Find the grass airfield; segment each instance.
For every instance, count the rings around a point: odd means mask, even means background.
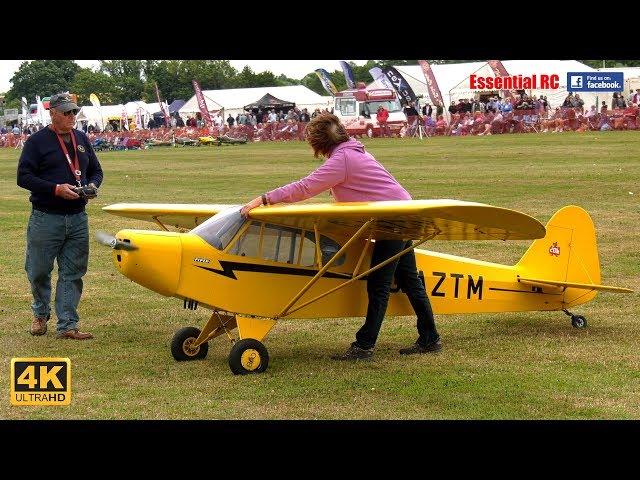
[[[175,330],[190,325],[202,328],[209,316],[205,309],[184,310],[180,300],[162,297],[121,276],[112,264],[110,250],[92,241],[97,229],[114,233],[121,228],[154,228],[153,224],[107,215],[100,207],[119,202],[244,203],[263,192],[305,176],[319,164],[304,142],[275,142],[231,146],[185,147],[98,153],[106,177],[97,199],[88,206],[92,239],[89,267],[80,308],[81,327],[97,336],[89,342],[55,340],[55,316],[45,337],[29,336],[31,294],[24,267],[26,225],[30,209],[27,192],[15,185],[19,150],[0,149],[0,261],[2,277],[0,284],[0,382],[8,392],[0,406],[1,419],[640,419],[640,294],[599,293],[594,301],[574,309],[590,322],[586,330],[573,329],[563,312],[538,312],[435,316],[445,346],[439,355],[402,357],[396,351],[416,340],[414,317],[386,317],[372,362],[347,363],[331,361],[329,356],[348,347],[363,319],[280,320],[264,341],[270,353],[269,369],[261,375],[233,376],[226,362],[231,343],[223,336],[212,340],[205,361],[175,362],[168,348]],[[588,210],[596,225],[603,283],[640,290],[640,134],[636,132],[594,132],[423,139],[363,139],[367,149],[418,199],[447,198],[481,202],[522,211],[545,223],[560,207],[574,203]],[[72,365],[72,403],[64,407],[14,407],[9,402],[9,371],[12,357],[70,357]],[[432,242],[423,248],[505,264],[514,264],[527,248],[529,241]],[[325,193],[313,201],[331,201]]]

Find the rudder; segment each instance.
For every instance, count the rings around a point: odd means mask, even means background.
[[[600,284],[600,266],[594,224],[588,213],[580,207],[571,205],[562,208],[555,213],[546,225],[546,234],[544,238],[535,240],[516,265],[519,275],[523,277],[543,278],[565,282]],[[583,303],[595,297],[596,292],[572,288],[566,288],[563,301],[567,306],[572,304]]]

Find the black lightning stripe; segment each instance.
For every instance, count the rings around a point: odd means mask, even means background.
[[[220,261],[223,270],[197,265],[194,266],[236,280],[235,271],[243,271],[263,273],[271,273],[291,275],[312,276],[316,275],[319,270],[309,270],[300,268],[275,266],[271,265],[262,265],[236,262]],[[345,273],[325,272],[323,275],[324,278],[332,278],[351,279],[351,275]]]

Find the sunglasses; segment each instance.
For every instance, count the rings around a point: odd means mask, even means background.
[[[78,110],[73,109],[75,110],[66,111],[68,112],[63,112],[63,114],[64,116],[77,115],[78,111]]]

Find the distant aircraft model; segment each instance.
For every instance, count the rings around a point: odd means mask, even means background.
[[[628,289],[602,285],[594,225],[588,213],[577,205],[561,208],[545,226],[532,217],[516,211],[478,203],[450,200],[401,201],[275,205],[253,209],[246,220],[240,214],[240,205],[116,204],[102,208],[112,214],[155,222],[163,231],[121,229],[114,238],[101,232],[98,240],[113,247],[113,263],[124,276],[158,293],[183,299],[185,308],[195,309],[199,305],[214,311],[204,328],[184,327],[175,334],[170,347],[175,360],[203,359],[207,354],[209,341],[224,333],[233,341],[227,363],[234,374],[265,372],[270,358],[262,341],[280,318],[365,317],[367,306],[366,276],[397,257],[369,269],[373,241],[383,239],[414,239],[414,248],[429,240],[507,240],[536,239],[516,265],[503,265],[415,248],[417,266],[436,314],[560,310],[570,316],[573,327],[586,328],[586,317],[571,313],[568,309],[592,300],[598,291],[632,292]],[[414,315],[407,297],[394,287],[388,304],[387,315]],[[167,225],[188,231],[184,233],[168,231]],[[230,332],[237,327],[240,339],[235,341]]]
[[[236,145],[242,144],[246,144],[248,139],[244,137],[240,138],[229,137],[227,134],[216,137],[216,141],[217,141],[219,147],[223,144]]]

